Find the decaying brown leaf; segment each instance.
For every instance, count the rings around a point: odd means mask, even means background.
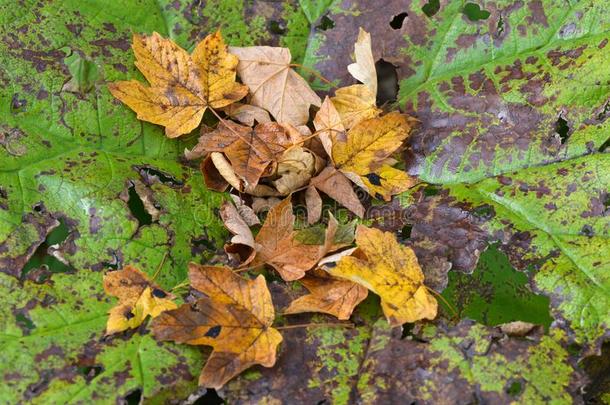
[[[326,272],[322,270],[314,270],[309,272],[305,277],[299,280],[311,293],[300,297],[290,303],[290,305],[284,312],[284,314],[293,314],[305,312],[322,312],[335,316],[341,320],[345,320],[349,319],[355,307],[367,297],[368,291],[365,287],[348,280],[334,278]]]
[[[125,103],[138,114],[138,119],[165,126],[167,136],[173,138],[190,132],[198,126],[207,107],[222,108],[244,97],[247,93],[247,87],[235,81],[238,59],[229,53],[219,31],[209,35],[198,44],[191,55],[170,40],[163,38],[157,33],[147,36],[134,34],[132,47],[136,58],[135,63],[151,86],[145,87],[141,82],[134,80],[111,83],[109,89],[113,96]]]
[[[192,287],[206,295],[191,304],[185,304],[177,309],[163,313],[152,322],[152,330],[155,337],[160,340],[170,340],[180,343],[211,346],[213,350],[202,371],[199,380],[201,386],[212,388],[219,388],[232,378],[253,365],[258,364],[271,368],[276,362],[276,349],[282,340],[281,334],[271,326],[275,316],[273,304],[264,278],[261,274],[254,280],[242,278],[227,267],[204,266],[192,263],[189,266],[189,279]]]
[[[127,265],[122,270],[108,272],[104,277],[104,289],[106,293],[119,298],[119,303],[111,309],[107,323],[106,330],[107,335],[138,327],[149,315],[153,318],[167,310],[174,309],[178,306],[172,300],[176,297],[166,292],[150,281],[147,275],[133,266]]]
[[[262,107],[271,113],[278,122],[291,124],[295,126],[306,124],[309,118],[309,105],[320,106],[321,101],[318,95],[309,87],[308,83],[291,68],[291,57],[290,50],[285,48],[261,46],[253,47],[231,47],[230,52],[238,56],[239,62],[237,68],[240,78],[249,88],[252,96],[251,103],[256,106]]]
[[[255,254],[256,245],[251,231],[247,222],[237,209],[232,203],[225,201],[222,205],[220,211],[220,215],[226,228],[234,235],[231,239],[231,243],[224,246],[225,252],[230,255],[237,255],[241,263],[245,265],[251,262]]]
[[[290,199],[287,198],[270,210],[264,223],[256,237],[257,253],[251,265],[255,266],[267,264],[274,268],[284,280],[289,281],[302,278],[321,258],[321,246],[315,245],[305,245],[298,242],[295,238],[294,224],[295,220]]]
[[[424,276],[412,249],[398,243],[394,234],[359,225],[356,232],[356,244],[358,248],[353,255],[341,258],[335,267],[326,268],[328,272],[334,276],[350,280],[366,287],[380,296],[382,309],[389,323],[394,326],[423,319],[435,319],[437,312],[437,303],[424,284]]]
[[[257,185],[261,176],[268,175],[275,171],[275,166],[280,155],[290,146],[301,140],[293,136],[301,135],[297,132],[288,132],[284,126],[274,122],[270,122],[259,124],[254,128],[244,126],[228,121],[222,121],[217,129],[211,132],[202,134],[192,153],[209,152],[222,152],[228,159],[235,174],[242,178],[245,183],[245,187],[252,189]],[[244,186],[237,189],[242,191]]]
[[[336,201],[348,209],[359,217],[364,217],[365,210],[357,195],[354,191],[351,183],[345,175],[333,167],[328,166],[319,175],[311,179],[310,186],[315,188],[323,192]]]

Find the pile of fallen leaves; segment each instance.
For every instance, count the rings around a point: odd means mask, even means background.
[[[355,190],[364,189],[372,198],[387,201],[418,182],[396,166],[394,157],[409,136],[414,120],[396,111],[386,113],[376,105],[377,79],[369,34],[361,30],[355,46],[355,62],[346,68],[361,83],[337,89],[334,96],[321,99],[292,67],[289,49],[263,46],[228,49],[219,32],[205,37],[191,54],[156,33],[150,36],[134,35],[133,45],[137,66],[150,85],[134,80],[110,84],[112,94],[137,112],[139,119],[165,126],[169,139],[184,135],[201,126],[201,135],[196,146],[184,154],[190,160],[201,159],[200,166],[208,189],[231,192],[232,202],[226,201],[219,212],[226,227],[234,235],[224,250],[232,267],[190,264],[188,284],[192,290],[184,301],[170,292],[164,291],[142,272],[131,266],[107,274],[103,282],[106,292],[119,298],[108,319],[107,335],[138,327],[150,316],[153,335],[158,339],[214,348],[200,376],[200,385],[217,388],[253,364],[273,367],[282,335],[273,325],[275,317],[271,294],[262,273],[253,279],[248,276],[270,266],[285,282],[299,281],[310,293],[293,301],[282,313],[322,312],[346,321],[356,306],[366,298],[369,290],[380,296],[382,310],[392,326],[436,317],[438,303],[424,284],[424,276],[412,248],[401,245],[393,234],[350,222],[342,225],[328,208],[325,213],[322,194],[348,209],[354,217],[362,218],[366,211]],[[306,205],[307,215],[303,222],[320,225],[303,229],[293,211],[293,200]],[[208,109],[216,119],[215,126],[200,125]],[[263,224],[259,217],[266,213]]]

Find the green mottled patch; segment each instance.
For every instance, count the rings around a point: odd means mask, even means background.
[[[228,44],[236,46],[245,46],[258,45],[261,41],[269,38],[269,34],[265,25],[265,19],[261,16],[255,16],[247,23],[244,7],[244,2],[239,0],[213,0],[211,1],[206,1],[202,12],[203,16],[207,18],[206,24],[210,27],[216,27],[222,31],[223,36]]]
[[[371,333],[365,328],[360,328],[359,332],[346,340],[345,331],[340,328],[312,328],[308,333],[308,341],[316,345],[316,355],[329,378],[319,382],[316,375],[308,383],[308,387],[333,387],[329,391],[333,403],[340,404],[349,404],[352,380],[359,375],[360,358],[366,354],[368,340]]]
[[[512,385],[512,379],[524,381],[521,393],[514,399],[524,403],[542,403],[550,400],[554,403],[571,403],[571,398],[565,391],[570,382],[573,369],[565,362],[569,353],[562,347],[565,334],[560,330],[554,328],[549,336],[544,336],[538,345],[532,346],[521,356],[516,353],[509,355],[487,352],[491,342],[484,328],[474,324],[466,336],[454,337],[446,337],[442,336],[432,340],[430,345],[431,351],[438,353],[438,357],[434,358],[432,362],[433,367],[448,367],[448,371],[457,370],[459,376],[470,383],[479,385],[481,390],[500,393]],[[463,350],[464,346],[470,346],[468,357]]]

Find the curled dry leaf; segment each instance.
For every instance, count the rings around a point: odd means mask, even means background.
[[[109,84],[110,92],[137,113],[138,119],[165,126],[166,136],[173,138],[188,133],[198,126],[207,107],[222,108],[244,97],[247,93],[247,87],[236,82],[237,57],[229,53],[219,32],[208,36],[198,44],[191,55],[170,40],[163,38],[157,33],[147,36],[134,34],[132,46],[136,60],[135,64],[150,84],[150,88],[145,86],[141,82],[134,80],[117,82]]]
[[[202,371],[199,380],[199,385],[210,388],[219,388],[232,378],[253,365],[258,364],[269,368],[275,364],[277,346],[282,342],[282,336],[277,330],[271,327],[275,314],[270,292],[262,275],[253,280],[242,278],[227,267],[204,266],[192,263],[189,266],[189,279],[192,287],[206,295],[191,304],[185,304],[177,309],[164,313],[152,322],[152,330],[155,337],[160,340],[169,340],[182,343],[211,346],[213,350]]]
[[[249,104],[233,103],[222,110],[231,118],[249,126],[254,126],[255,122],[258,123],[270,122],[271,120],[269,114],[265,109]]]
[[[230,255],[236,255],[244,266],[251,262],[254,257],[256,245],[251,231],[247,222],[234,205],[227,201],[222,204],[220,211],[220,215],[226,228],[234,235],[231,239],[231,243],[224,246],[225,252]]]
[[[371,196],[389,201],[392,195],[405,191],[418,182],[405,172],[392,168],[389,164],[388,158],[401,146],[403,141],[408,137],[411,129],[411,121],[404,115],[397,112],[392,112],[381,117],[362,121],[345,134],[340,134],[334,138],[332,156],[336,167],[347,175],[358,184],[361,183]]]
[[[249,88],[252,96],[251,100],[252,104],[263,108],[270,112],[278,122],[291,124],[297,126],[306,124],[309,118],[309,105],[320,106],[321,101],[318,95],[309,87],[308,83],[291,68],[291,57],[290,50],[286,48],[261,46],[253,47],[231,47],[230,51],[239,57],[239,63],[237,67],[240,78]]]
[[[328,267],[327,271],[332,275],[359,283],[380,296],[382,309],[389,323],[394,326],[423,319],[435,319],[437,312],[437,303],[424,284],[424,277],[415,255],[411,248],[399,244],[394,234],[359,225],[356,232],[356,244],[358,248],[352,255],[341,258],[335,267]]]
[[[232,199],[239,214],[244,220],[248,226],[260,225],[260,220],[253,209],[247,205],[246,205],[245,201],[238,196],[234,195],[231,195],[231,199]]]
[[[345,320],[349,319],[355,307],[367,297],[369,291],[364,287],[351,281],[332,277],[326,272],[322,270],[313,270],[303,278],[299,280],[311,293],[300,297],[291,302],[289,306],[284,312],[284,314],[293,314],[307,312],[320,312],[329,314],[334,316],[341,320]]]
[[[133,266],[127,265],[121,270],[108,272],[104,277],[104,289],[107,294],[117,297],[119,301],[117,305],[110,310],[106,328],[107,335],[138,327],[149,315],[154,318],[164,311],[176,308],[176,304],[172,301],[175,297],[161,289],[149,280],[148,276]]]
[[[372,42],[370,33],[367,32],[360,28],[358,37],[354,47],[355,58],[356,62],[347,66],[349,73],[356,79],[365,85],[373,96],[376,97],[377,93],[377,75],[375,65],[375,61],[372,52]]]
[[[278,160],[276,175],[280,177],[272,182],[280,194],[286,195],[302,187],[308,183],[313,175],[317,172],[322,162],[314,153],[300,146],[296,146],[286,150]]]
[[[208,152],[223,152],[230,162],[234,172],[245,181],[247,188],[255,188],[261,176],[268,175],[275,170],[274,166],[280,154],[289,147],[301,139],[294,139],[295,133],[290,133],[280,124],[273,122],[259,124],[254,128],[244,126],[228,121],[222,121],[217,129],[209,133],[203,134],[194,150]],[[237,189],[244,191],[243,187]]]

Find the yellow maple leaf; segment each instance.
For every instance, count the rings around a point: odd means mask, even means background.
[[[175,297],[161,289],[150,281],[145,273],[132,266],[128,265],[121,270],[108,272],[104,277],[104,289],[108,294],[119,298],[119,303],[110,310],[106,330],[107,335],[138,327],[149,315],[154,318],[164,311],[176,308],[176,304],[172,301]]]
[[[236,82],[237,57],[229,53],[220,32],[209,35],[199,43],[191,55],[170,40],[162,37],[155,32],[150,36],[134,34],[132,46],[136,60],[135,65],[142,73],[149,83],[149,88],[136,80],[122,81],[109,84],[110,92],[137,113],[138,119],[165,126],[166,136],[173,138],[188,133],[198,126],[207,107],[222,108],[244,97],[247,93],[247,87]]]
[[[281,334],[271,326],[275,315],[270,293],[262,274],[253,280],[242,278],[227,267],[204,266],[192,263],[189,266],[189,278],[192,287],[207,295],[192,304],[185,304],[175,310],[164,312],[152,322],[152,331],[158,340],[170,340],[182,343],[211,346],[213,350],[200,374],[199,385],[210,388],[220,388],[229,380],[251,366],[257,364],[272,368],[276,360],[276,348],[282,340]]]
[[[424,277],[413,250],[409,247],[399,244],[394,234],[359,225],[356,232],[356,244],[358,248],[351,256],[342,257],[335,267],[330,267],[326,269],[331,275],[350,280],[364,286],[380,296],[382,309],[389,323],[394,326],[423,319],[435,319],[437,312],[437,302],[424,284]]]
[[[365,188],[372,195],[380,199],[390,200],[392,195],[405,191],[415,185],[417,181],[406,173],[393,168],[388,164],[391,155],[401,146],[403,141],[409,136],[411,128],[411,121],[404,115],[398,112],[391,112],[381,117],[369,119],[361,122],[345,133],[336,135],[333,139],[332,157],[335,166],[357,184]]]

